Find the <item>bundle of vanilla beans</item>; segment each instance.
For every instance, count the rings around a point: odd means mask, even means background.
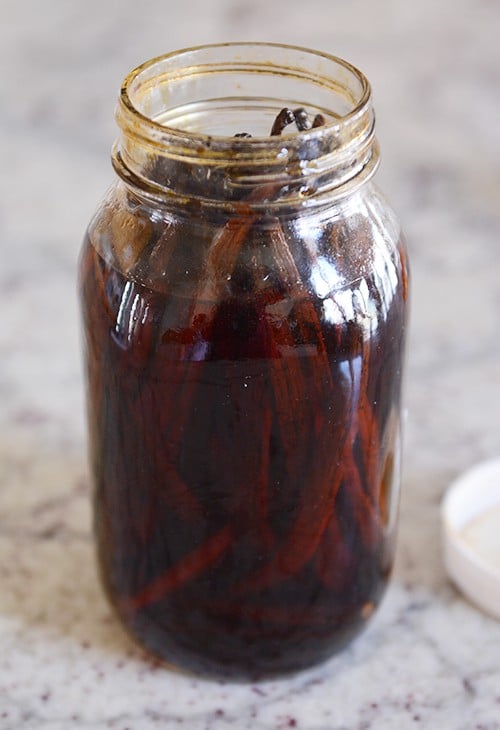
[[[147,628],[160,625],[168,632],[185,632],[191,642],[201,642],[208,631],[220,652],[236,656],[250,640],[258,663],[259,643],[294,640],[307,661],[307,640],[332,642],[369,614],[385,583],[384,534],[393,466],[389,431],[400,388],[394,377],[398,352],[387,358],[382,352],[400,324],[399,312],[385,314],[374,280],[367,277],[368,290],[381,315],[375,332],[370,331],[354,296],[350,315],[338,303],[336,319],[326,319],[322,301],[312,292],[306,276],[314,263],[288,223],[249,208],[248,214],[229,218],[205,249],[196,284],[186,297],[152,290],[136,279],[159,250],[159,243],[140,243],[138,256],[132,254],[111,266],[89,242],[82,281],[86,318],[91,449],[95,479],[96,527],[103,578],[113,603],[155,653],[162,656],[161,640]],[[191,249],[187,237],[172,229],[160,241],[166,280],[174,279]],[[311,123],[304,109],[279,113],[271,133],[279,135],[289,123],[304,129],[324,123],[319,114]],[[353,241],[329,241],[331,250],[353,245]]]

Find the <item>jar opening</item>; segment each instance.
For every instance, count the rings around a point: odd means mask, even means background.
[[[329,187],[338,187],[361,172],[374,157],[373,138],[374,119],[369,82],[362,73],[342,59],[301,48],[277,44],[253,43],[236,43],[205,46],[179,51],[148,61],[131,72],[122,86],[116,118],[123,133],[114,157],[116,161],[134,175],[171,190],[164,164],[157,165],[159,160],[204,168],[203,178],[211,169],[226,170],[229,187],[253,184],[278,176],[291,182],[290,192],[296,189],[291,179],[330,174]],[[324,126],[302,131],[287,127],[280,136],[269,136],[273,122],[282,107],[304,107],[310,116],[321,114],[325,120]],[[311,189],[315,192],[324,188],[325,179],[315,181]],[[233,136],[246,132],[251,138]],[[223,197],[232,198],[230,189]],[[211,192],[218,198],[220,190]]]

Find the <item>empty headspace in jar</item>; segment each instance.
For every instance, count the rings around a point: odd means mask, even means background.
[[[321,113],[329,122],[341,117],[323,108],[312,106],[309,102],[297,99],[279,99],[275,98],[263,99],[258,99],[251,97],[224,97],[189,103],[170,109],[155,117],[155,121],[162,125],[192,133],[197,133],[218,136],[230,136],[240,132],[246,132],[256,137],[269,135],[278,111],[283,107],[295,108],[304,107],[312,121],[316,114]],[[296,127],[291,125],[283,131],[283,136],[296,132]]]
[[[191,49],[148,62],[131,74],[128,80],[128,94],[133,105],[142,115],[164,126],[192,133],[219,136],[231,136],[243,130],[257,137],[268,136],[276,114],[283,107],[304,107],[311,116],[321,112],[327,123],[339,120],[351,114],[365,97],[367,90],[366,80],[359,72],[343,60],[297,48],[268,44],[233,44]]]
[[[341,59],[304,49],[273,44],[247,44],[243,43],[193,48],[153,59],[134,70],[124,81],[117,111],[117,119],[121,132],[113,157],[115,169],[124,180],[159,198],[166,194],[209,204],[232,203],[252,195],[256,186],[269,185],[252,204],[287,206],[294,202],[301,202],[301,190],[308,189],[307,206],[322,205],[333,193],[340,195],[367,180],[378,166],[378,149],[374,141],[374,117],[368,81],[360,71]],[[325,122],[299,131],[294,123],[285,126],[282,135],[270,135],[274,120],[283,108],[304,108],[310,122],[320,113]],[[242,134],[251,135],[250,139],[234,136]]]

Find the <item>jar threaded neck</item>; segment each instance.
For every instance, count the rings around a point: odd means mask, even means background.
[[[242,43],[204,46],[162,56],[137,67],[124,81],[117,110],[117,119],[121,134],[112,154],[115,170],[130,184],[157,196],[173,196],[213,204],[235,203],[244,200],[255,206],[284,205],[300,202],[310,205],[323,199],[325,193],[336,194],[361,183],[373,174],[378,160],[378,149],[374,139],[374,117],[369,83],[361,72],[341,59],[300,48],[274,44]],[[290,133],[287,128],[281,136],[268,136],[272,120],[283,106],[304,106],[310,115],[320,114],[326,119],[323,126]],[[252,134],[251,138],[233,136],[242,132]]]

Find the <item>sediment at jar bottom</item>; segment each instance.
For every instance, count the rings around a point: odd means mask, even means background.
[[[404,307],[397,292],[389,306],[374,295],[379,316],[376,330],[368,333],[358,299],[352,298],[352,317],[325,318],[323,305],[297,286],[293,262],[283,256],[284,240],[270,240],[283,262],[267,289],[252,290],[252,276],[247,271],[240,286],[219,300],[206,300],[202,283],[190,299],[152,291],[108,266],[87,240],[80,266],[86,344],[91,455],[95,486],[95,526],[101,572],[108,597],[128,630],[156,657],[196,672],[243,678],[264,677],[300,669],[327,658],[359,632],[383,594],[392,559],[390,505],[397,434]]]

